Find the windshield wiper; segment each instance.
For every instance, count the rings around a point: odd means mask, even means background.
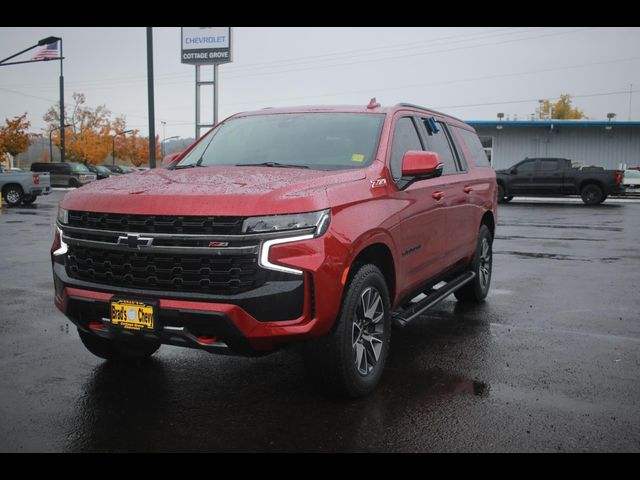
[[[251,163],[240,164],[236,164],[236,166],[262,166],[282,168],[303,168],[307,169],[310,167],[306,165],[289,164],[285,164],[276,162],[264,162],[260,163],[256,163],[250,164]]]
[[[178,165],[173,168],[174,170],[179,169],[183,169],[196,167],[199,166],[195,163],[191,163],[191,164]]]

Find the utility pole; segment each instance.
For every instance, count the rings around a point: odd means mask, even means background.
[[[629,100],[629,107],[628,120],[631,121],[631,112],[632,100],[633,84],[630,84],[630,88],[629,95],[630,93]]]
[[[147,49],[147,70],[148,92],[149,131],[149,152],[150,156],[149,161],[149,167],[153,170],[156,166],[156,157],[155,126],[154,103],[154,91],[153,68],[153,40],[152,27],[146,27]]]

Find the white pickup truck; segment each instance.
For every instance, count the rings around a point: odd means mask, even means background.
[[[17,171],[19,170],[5,171],[4,165],[0,163],[0,191],[5,202],[11,207],[20,205],[21,202],[27,205],[34,203],[38,195],[45,195],[49,194],[51,190],[50,177],[49,173],[35,173],[28,171]]]

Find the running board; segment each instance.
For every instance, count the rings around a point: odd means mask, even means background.
[[[426,297],[405,309],[398,310],[392,313],[392,318],[396,326],[403,327],[429,309],[469,282],[473,280],[476,276],[475,272],[467,271],[448,282],[442,287],[436,290],[432,289],[425,293]]]

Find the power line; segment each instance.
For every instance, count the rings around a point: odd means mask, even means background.
[[[432,54],[464,49],[538,38],[534,36],[521,39],[515,39],[504,42],[469,45],[457,48],[437,51],[418,52],[406,55],[362,60],[358,62],[336,63],[325,65],[315,65],[285,70],[277,70],[283,65],[294,62],[301,63],[315,62],[314,58],[325,57],[330,57],[329,60],[343,60],[373,55],[370,53],[351,55],[347,52],[303,57],[277,62],[263,62],[266,67],[259,67],[257,63],[246,65],[229,65],[229,71],[234,72],[240,71],[240,75],[232,73],[225,75],[225,79],[241,78],[319,69],[329,67],[348,65],[355,63],[368,63],[407,57]],[[146,81],[142,75],[127,77],[114,77],[110,79],[87,80],[80,82],[68,82],[68,86],[75,86],[85,88],[103,86],[103,88],[119,88],[123,85],[132,86],[137,85],[144,86]],[[495,37],[507,35],[516,35],[545,29],[549,27],[539,27],[533,29],[487,35],[489,33],[506,29],[443,37],[428,41],[429,45],[439,43],[452,38],[467,37],[483,35],[479,40],[484,40]],[[418,46],[407,48],[398,48],[399,45],[357,50],[354,51],[373,51],[377,53],[386,49],[400,51],[409,50],[424,46],[425,41],[420,41]],[[181,73],[159,74],[158,79],[176,80],[182,78],[186,80],[192,78],[192,72]],[[464,38],[457,41],[448,41],[447,44],[465,42],[479,39]],[[158,81],[158,84],[171,85],[183,83],[183,81],[173,82],[164,82]],[[256,68],[267,68],[266,72],[254,72]],[[573,31],[555,33],[550,35],[557,35],[575,32]],[[243,69],[253,73],[249,75],[241,73]],[[24,84],[23,86],[34,86],[46,84]],[[42,89],[49,89],[54,88],[47,85]]]
[[[492,102],[473,104],[452,105],[434,106],[433,109],[449,109],[469,107],[487,106],[519,103],[538,102],[541,97],[538,97],[534,99],[514,100],[508,101]],[[625,94],[629,94],[631,90],[624,90],[626,91],[608,92],[590,94],[576,95],[571,95],[571,98],[582,98],[604,96]],[[561,98],[560,96],[547,98],[549,100],[557,100]],[[632,90],[634,93],[640,90]]]
[[[277,68],[282,65],[299,62],[308,63],[320,58],[328,57],[333,60],[338,56],[346,56],[351,59],[353,53],[396,49],[411,45],[422,46],[426,43],[425,39],[420,41],[363,49],[359,49],[343,52],[333,52],[331,53],[285,59],[279,61],[261,62],[256,62],[245,65],[228,65],[232,70],[246,69],[253,70],[257,68],[261,68],[260,65],[264,65],[270,68]],[[513,34],[518,34],[534,30],[544,29],[549,27],[540,27],[529,30],[491,35],[496,32],[502,32],[515,29],[517,27],[511,27],[507,28],[492,30],[484,32],[466,33],[443,37],[438,37],[427,42],[430,44],[444,42],[452,39],[464,37],[466,39],[457,42],[470,40],[470,37],[489,37]],[[132,75],[134,76],[113,77],[82,81],[83,84],[93,83],[100,84],[109,84],[113,82],[126,83],[133,81],[138,81],[146,80],[145,75]],[[172,72],[174,73],[160,74],[156,75],[156,79],[174,77],[191,77],[193,72]],[[21,84],[20,86],[27,87],[48,86],[48,84],[42,83],[33,83],[31,84]],[[70,85],[78,84],[81,82],[71,82]],[[353,55],[355,58],[359,55]]]
[[[412,88],[442,85],[447,85],[464,82],[490,80],[505,77],[511,77],[531,75],[539,73],[544,73],[585,67],[640,60],[640,57],[629,57],[627,58],[567,66],[541,69],[522,72],[512,72],[492,75],[441,80],[436,82],[427,82],[401,85],[393,87],[387,87],[379,88],[375,87],[367,88],[367,91],[378,92],[401,90]],[[310,96],[312,95],[261,100],[266,104],[271,104],[285,101],[329,97],[352,94],[361,94],[363,89],[337,92]],[[257,103],[254,101],[246,101],[244,102],[234,102],[228,103],[225,105],[245,105]],[[174,108],[183,108],[181,107],[171,107]]]

